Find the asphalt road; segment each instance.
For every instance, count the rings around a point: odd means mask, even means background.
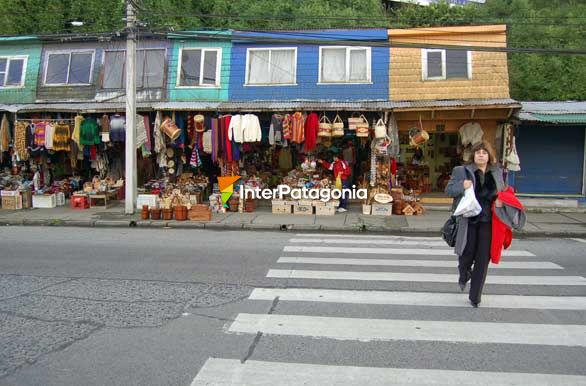
[[[579,240],[558,239],[516,240],[499,268],[491,267],[480,308],[474,310],[456,284],[456,259],[438,239],[356,235],[149,229],[112,229],[0,227],[0,386],[88,385],[171,385],[318,384],[424,384],[431,379],[444,384],[548,384],[586,385],[586,243]]]

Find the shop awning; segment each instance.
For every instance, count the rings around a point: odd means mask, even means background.
[[[519,120],[523,121],[560,124],[582,124],[586,123],[586,102],[576,102],[568,101],[566,102],[522,102],[522,108],[519,114]]]
[[[73,102],[67,103],[42,103],[28,104],[12,105],[14,108],[14,112],[22,113],[45,112],[69,112],[73,113],[78,112],[84,113],[101,112],[125,111],[125,103],[115,102],[117,103],[91,102],[83,102],[79,103]],[[150,103],[137,103],[137,109],[143,111],[150,111],[152,108]]]

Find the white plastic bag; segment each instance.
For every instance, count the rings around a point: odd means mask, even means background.
[[[454,216],[472,217],[479,215],[482,209],[476,198],[474,193],[474,189],[472,187],[465,189],[464,196],[460,201],[454,213]]]

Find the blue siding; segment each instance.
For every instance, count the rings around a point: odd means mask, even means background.
[[[306,31],[275,33],[251,33],[235,32],[232,53],[232,59],[230,83],[230,101],[272,100],[387,100],[389,89],[389,49],[385,47],[371,47],[371,84],[318,84],[319,74],[319,44],[303,44],[254,42],[254,39],[279,39],[321,40],[340,41],[339,45],[344,46],[345,41],[359,42],[369,40],[388,42],[387,31],[382,29],[374,30],[348,30]],[[297,47],[297,60],[296,85],[286,86],[245,86],[246,66],[246,54],[248,48],[261,48],[264,47]]]
[[[586,128],[582,126],[537,126],[524,125],[519,128],[516,140],[517,149],[521,163],[521,171],[515,173],[514,186],[519,193],[549,194],[582,194],[583,180],[585,132]]]

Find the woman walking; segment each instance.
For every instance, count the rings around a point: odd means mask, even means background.
[[[482,209],[479,215],[469,218],[461,217],[459,221],[455,247],[455,252],[459,258],[459,285],[462,292],[466,287],[467,282],[471,280],[469,299],[473,307],[477,307],[480,302],[489,264],[491,251],[492,223],[492,205],[497,198],[497,194],[505,188],[501,169],[497,166],[493,148],[488,142],[482,141],[472,147],[473,161],[466,165],[455,167],[445,190],[447,195],[454,198],[453,208],[457,207],[464,194],[465,189],[473,188],[477,199]],[[495,205],[499,206],[498,200]]]

